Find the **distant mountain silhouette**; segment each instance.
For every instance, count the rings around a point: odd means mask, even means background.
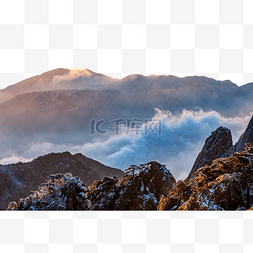
[[[114,90],[93,90],[87,89],[85,90],[72,90],[50,91],[25,93],[17,96],[1,104],[0,105],[0,122],[1,130],[11,132],[29,132],[32,130],[36,132],[45,131],[75,130],[79,129],[83,130],[88,127],[91,120],[95,117],[101,118],[116,117],[124,110],[124,99],[120,91]]]
[[[201,76],[196,76],[181,78],[173,76],[154,76],[131,75],[119,80],[87,70],[80,70],[56,69],[31,78],[30,78],[8,87],[0,91],[0,130],[7,131],[9,135],[26,131],[30,132],[32,130],[36,134],[43,132],[75,131],[82,129],[87,129],[92,118],[110,120],[118,118],[152,118],[156,113],[156,108],[174,113],[180,112],[184,109],[193,110],[201,109],[205,111],[214,110],[226,116],[232,116],[237,115],[242,111],[246,114],[252,111],[253,105],[252,97],[253,87],[253,82],[240,87],[229,81],[217,81],[213,79]]]
[[[4,89],[0,90],[0,103],[15,97],[15,96],[20,95],[25,93],[42,91],[55,90],[60,90],[79,89],[108,87],[110,83],[114,82],[116,80],[104,75],[96,73],[86,69],[77,69],[71,70],[62,68],[58,68],[30,78],[26,79],[15,84],[11,85]]]
[[[86,89],[103,90],[119,90],[125,94],[126,104],[131,105],[146,107],[150,109],[154,106],[173,111],[190,108],[200,107],[205,110],[213,109],[225,113],[224,109],[229,108],[235,101],[228,100],[231,98],[235,99],[237,97],[236,101],[242,100],[242,96],[248,95],[249,91],[253,90],[253,84],[252,83],[239,87],[235,84],[229,81],[217,81],[213,79],[201,76],[195,76],[180,78],[173,76],[154,76],[131,75],[119,80],[84,69],[71,70],[67,69],[57,69],[35,76],[8,87],[0,91],[0,104],[21,94],[33,92],[57,90],[82,90]]]

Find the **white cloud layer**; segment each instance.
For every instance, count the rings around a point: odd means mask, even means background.
[[[0,164],[4,164],[2,165],[16,163],[21,162],[25,162],[23,163],[31,161],[33,159],[26,159],[20,156],[17,156],[13,154],[9,157],[3,158],[4,159],[0,160]]]
[[[170,113],[157,110],[157,113],[153,119],[161,119],[162,131],[160,135],[156,132],[150,132],[147,134],[141,132],[137,135],[128,135],[124,134],[111,136],[105,141],[94,139],[92,142],[81,145],[70,144],[55,144],[44,141],[29,145],[20,153],[14,155],[13,149],[10,157],[7,157],[1,160],[0,163],[4,164],[28,160],[47,153],[69,151],[73,153],[81,152],[86,156],[97,160],[107,165],[125,170],[132,164],[144,163],[149,161],[154,160],[166,165],[177,179],[184,179],[188,174],[197,156],[203,145],[205,140],[217,127],[222,126],[228,127],[232,132],[234,142],[238,140],[239,136],[243,133],[251,117],[243,115],[233,118],[225,118],[218,113],[213,111],[209,112],[205,112],[201,111],[195,112],[184,110],[180,115],[171,115]]]

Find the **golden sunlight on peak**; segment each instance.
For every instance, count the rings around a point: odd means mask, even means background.
[[[76,68],[78,69],[72,69],[69,74],[72,75],[86,76],[90,76],[92,75],[90,71],[86,69]]]

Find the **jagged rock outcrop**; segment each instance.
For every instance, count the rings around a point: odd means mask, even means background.
[[[248,144],[246,151],[238,152],[234,153],[231,157],[225,158],[219,158],[213,161],[210,166],[205,166],[196,171],[188,180],[178,181],[175,186],[166,197],[162,197],[159,203],[158,210],[246,210],[253,207],[253,158],[253,144]]]
[[[121,182],[115,178],[106,178],[100,182],[96,182],[89,188],[88,197],[91,202],[91,210],[156,210],[161,196],[168,194],[176,182],[175,179],[166,167],[156,162],[151,162],[137,166],[131,166],[126,170],[126,174]]]
[[[0,165],[0,209],[5,209],[10,201],[17,201],[21,198],[30,194],[31,190],[37,189],[38,185],[44,182],[45,179],[48,175],[60,173],[64,174],[69,172],[74,175],[78,175],[84,184],[88,186],[92,184],[95,180],[99,180],[103,179],[105,175],[110,176],[116,175],[120,179],[124,176],[124,171],[106,166],[92,159],[86,157],[81,154],[72,155],[71,153],[67,152],[61,153],[53,153],[39,157],[28,163],[21,163],[6,165]]]
[[[87,193],[88,197],[91,202],[91,206],[90,209],[93,210],[115,210],[116,208],[116,203],[115,203],[118,197],[119,193],[119,189],[120,181],[116,178],[118,177],[106,177],[102,180],[94,182],[91,187],[88,188],[88,192]]]
[[[168,194],[176,182],[175,179],[166,167],[156,162],[151,162],[137,166],[130,166],[125,175],[122,181],[118,180],[116,176],[110,177],[106,177],[102,180],[94,182],[92,186],[86,189],[83,183],[78,177],[73,177],[70,173],[64,174],[50,175],[45,182],[38,187],[38,190],[28,197],[19,199],[18,205],[15,201],[10,202],[7,210],[156,210],[161,197]]]
[[[23,199],[21,198],[18,203],[14,202],[9,203],[7,210],[86,210],[89,208],[90,204],[86,194],[86,188],[82,181],[78,177],[74,177],[69,173],[64,174],[53,174],[46,178],[46,182],[41,184],[38,188],[33,194]]]
[[[253,117],[252,117],[244,133],[240,138],[238,142],[236,144],[235,151],[238,152],[245,150],[245,144],[248,143],[252,143],[253,139]]]
[[[198,155],[192,168],[189,174],[188,178],[195,172],[200,168],[206,165],[211,165],[211,164],[214,159],[224,157],[231,148],[233,144],[232,139],[231,131],[227,128],[223,127],[219,127],[214,131],[211,134],[206,140],[204,145],[201,151]]]

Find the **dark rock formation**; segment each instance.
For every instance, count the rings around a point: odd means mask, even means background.
[[[252,117],[244,133],[240,138],[238,142],[239,143],[236,143],[235,151],[238,152],[245,150],[245,144],[248,143],[252,143],[253,139],[253,117]]]
[[[225,158],[219,158],[213,161],[210,166],[205,166],[196,171],[189,180],[178,181],[175,186],[168,195],[160,199],[158,210],[246,210],[253,207],[253,165],[253,145],[249,144],[246,151],[243,151],[239,153],[234,153],[231,157]]]
[[[24,199],[19,200],[18,204],[14,201],[9,203],[7,210],[156,210],[161,197],[168,194],[176,182],[174,178],[167,168],[157,162],[151,162],[137,166],[130,166],[125,175],[122,181],[119,181],[116,176],[110,177],[106,177],[100,181],[95,181],[91,187],[87,190],[82,181],[77,177],[73,177],[70,173],[64,174],[50,175],[45,182],[38,187],[38,191],[34,191],[34,193]]]
[[[64,174],[69,172],[75,175],[78,175],[84,184],[88,186],[92,184],[95,180],[101,180],[105,175],[110,176],[117,175],[121,179],[125,172],[104,165],[80,154],[73,155],[67,151],[62,153],[53,153],[39,157],[31,162],[6,165],[0,165],[0,209],[6,209],[6,207],[10,201],[18,201],[18,199],[29,195],[31,191],[37,188],[45,179],[50,174],[62,173]]]
[[[188,177],[189,177],[200,168],[206,165],[211,165],[211,164],[214,159],[224,157],[224,156],[229,150],[232,146],[233,145],[231,131],[227,128],[223,127],[219,127],[214,131],[211,134],[206,140],[204,145],[201,151],[197,157]]]
[[[137,166],[130,166],[121,182],[115,178],[106,178],[100,182],[96,182],[89,188],[88,197],[91,202],[91,210],[156,210],[160,199],[162,195],[167,195],[176,182],[175,179],[166,167],[156,162],[151,162]]]
[[[45,182],[38,187],[38,191],[36,191],[31,195],[23,199],[20,199],[18,203],[14,202],[9,203],[7,210],[85,210],[89,208],[90,203],[87,197],[86,193],[86,189],[82,181],[78,177],[74,177],[69,173],[64,174],[53,174],[48,177]]]
[[[91,202],[91,206],[90,209],[93,210],[115,210],[116,208],[116,203],[115,203],[119,195],[119,189],[120,181],[116,178],[118,177],[106,177],[102,180],[94,182],[91,187],[88,188],[88,192],[87,193],[88,197]]]

